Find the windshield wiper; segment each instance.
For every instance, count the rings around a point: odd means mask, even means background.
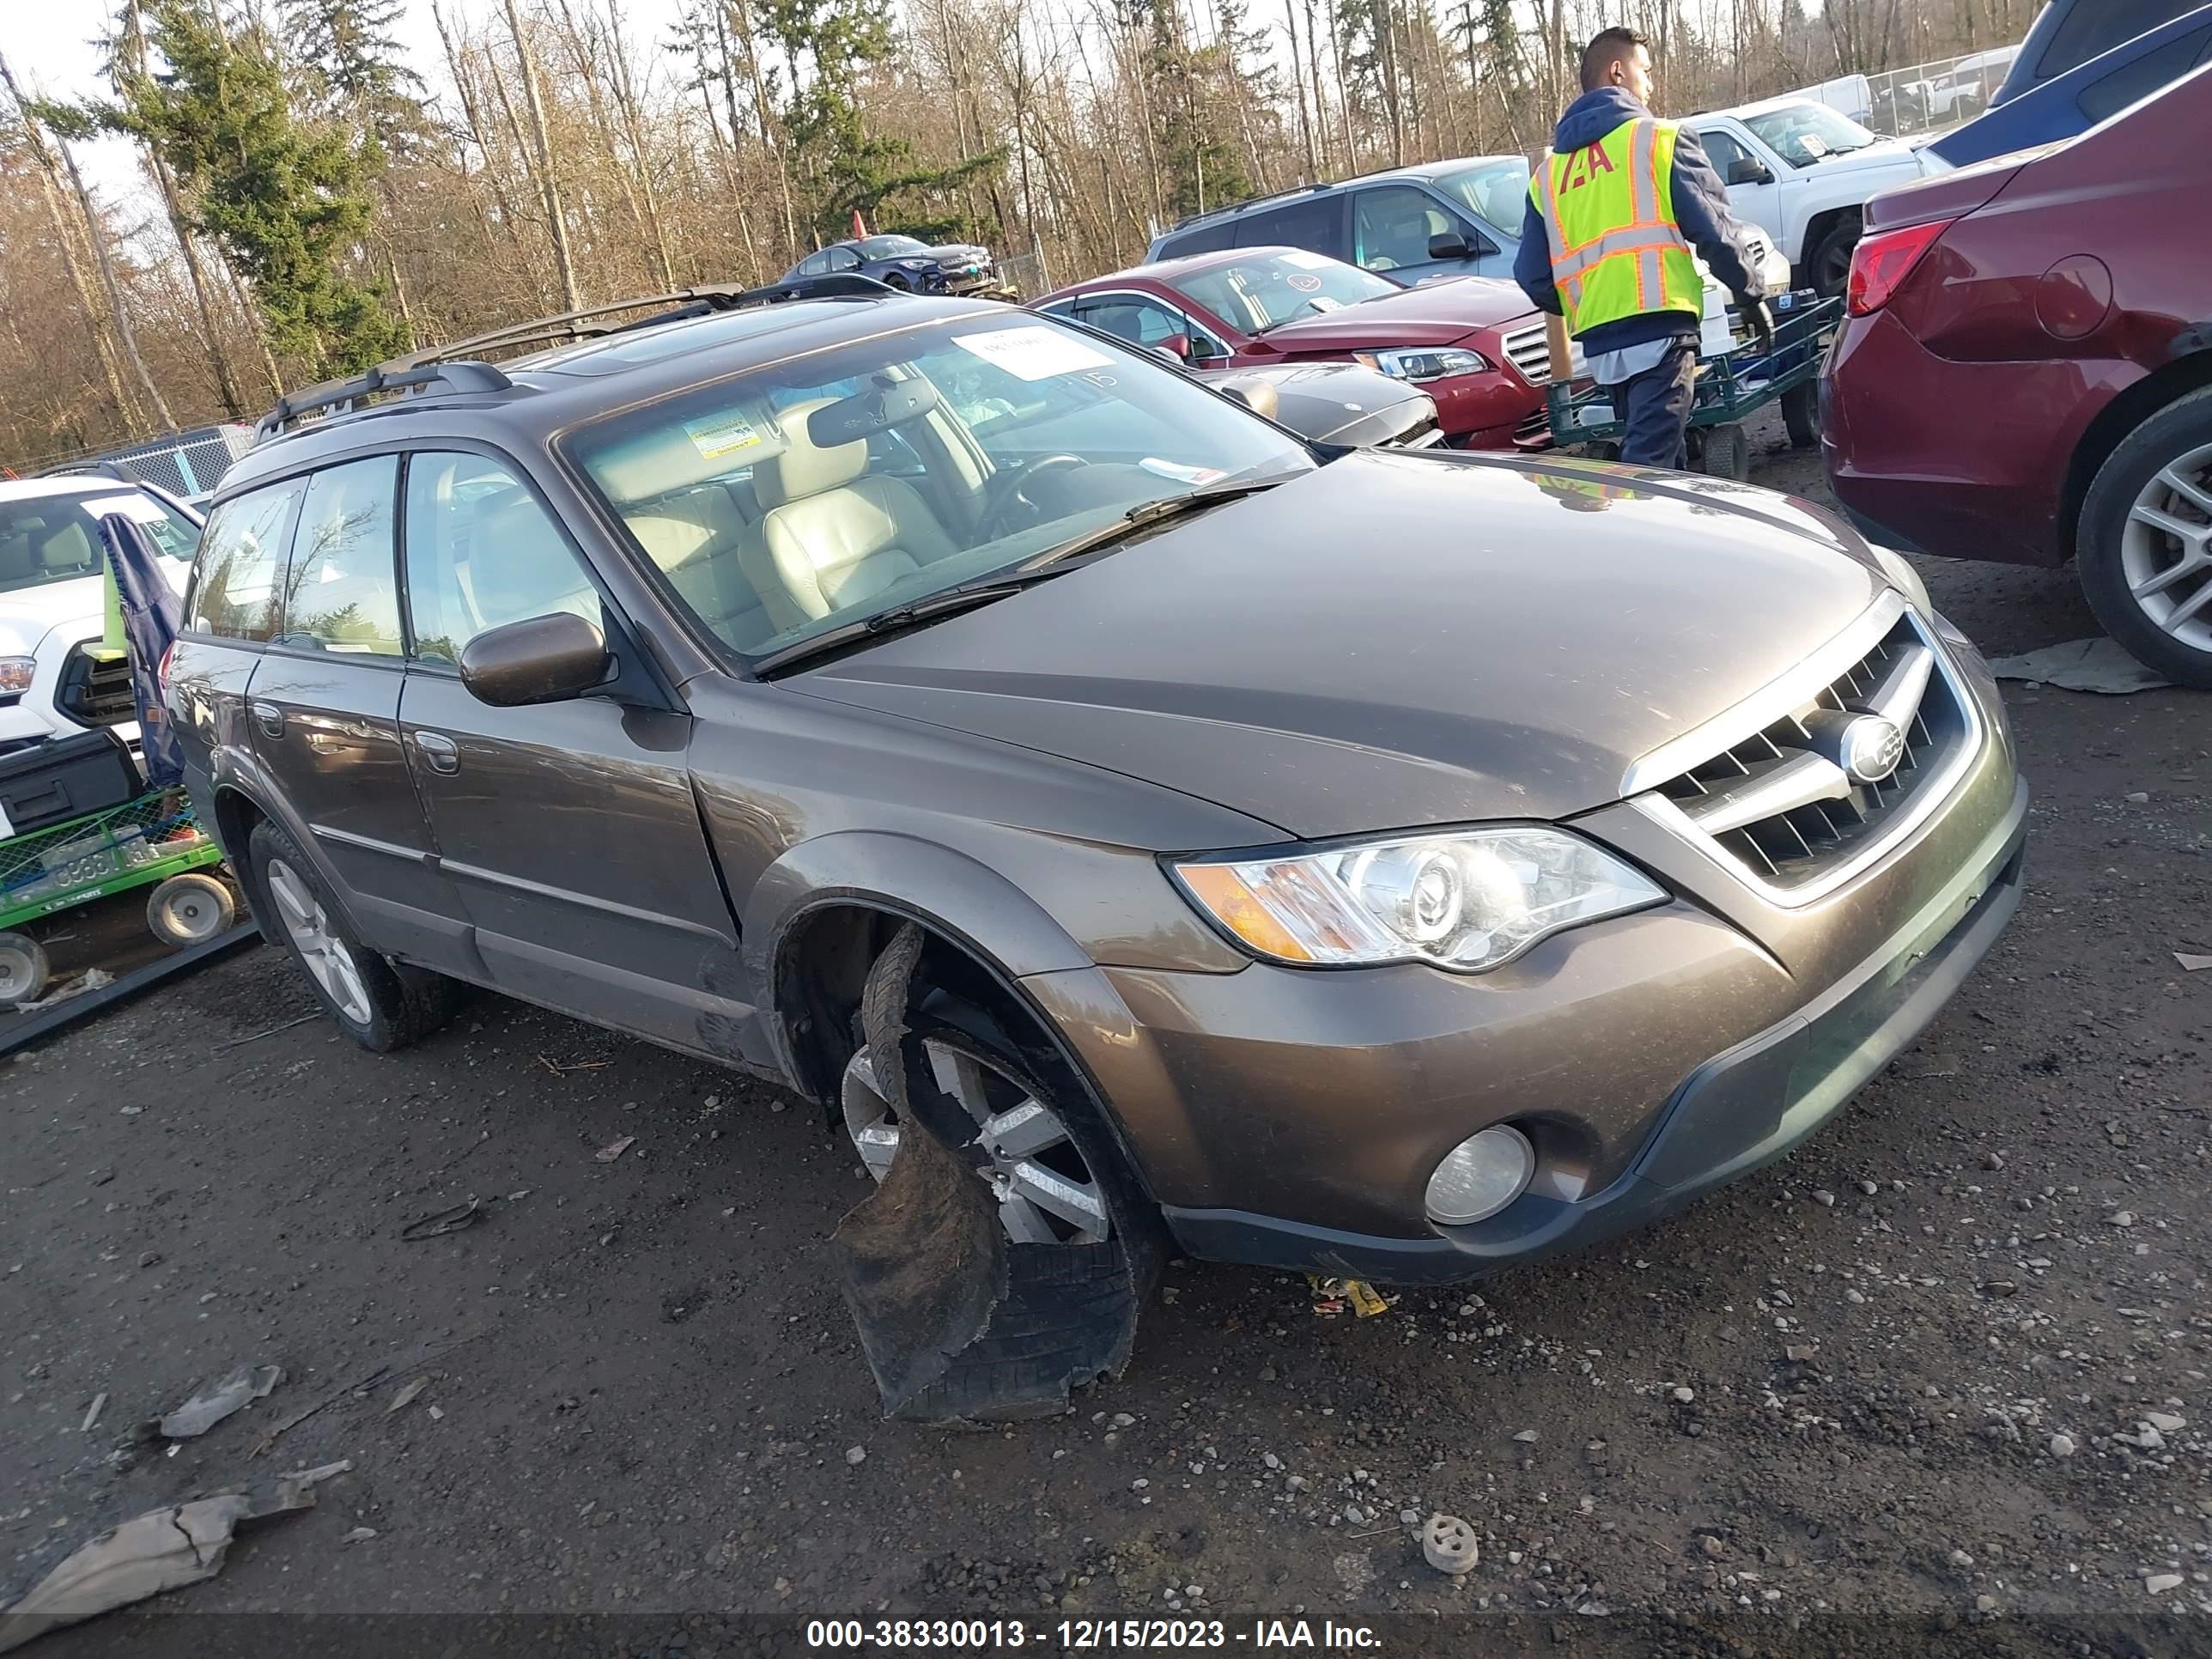
[[[897,632],[995,601],[1063,571],[1058,568],[996,576],[949,588],[835,627],[754,660],[750,665],[757,675],[764,676],[799,660]]]
[[[1139,504],[1118,517],[1046,550],[1014,568],[1017,573],[1043,572],[1085,554],[1113,546],[1137,532],[1206,508],[1268,489],[1306,474],[1308,469],[1301,468],[1250,477],[1228,477],[1176,495]]]

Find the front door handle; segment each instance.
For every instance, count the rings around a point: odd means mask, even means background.
[[[282,738],[284,729],[284,715],[282,708],[265,702],[254,702],[250,705],[253,720],[262,733],[271,738]]]
[[[457,773],[459,757],[458,746],[452,738],[435,732],[418,731],[413,734],[417,750],[431,770],[444,775]]]

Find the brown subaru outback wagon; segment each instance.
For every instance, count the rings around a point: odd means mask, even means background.
[[[422,1036],[465,981],[757,1073],[819,1101],[881,1178],[921,1121],[975,1175],[1012,1254],[1164,1234],[1191,1255],[1402,1281],[1443,1281],[1601,1239],[1759,1165],[1810,1133],[1926,1024],[1997,937],[2018,899],[2025,798],[1991,679],[1904,565],[1805,503],[1721,481],[1567,460],[1314,447],[1148,356],[1059,319],[856,289],[784,301],[695,291],[636,325],[491,365],[482,342],[286,399],[224,481],[206,530],[168,684],[197,801],[333,1018],[372,1050]],[[901,939],[896,1002],[922,1078],[888,1079],[862,1004]]]

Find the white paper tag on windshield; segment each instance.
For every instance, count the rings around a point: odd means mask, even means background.
[[[741,415],[733,412],[683,422],[683,428],[703,459],[713,459],[757,446],[763,441],[761,434]]]
[[[1308,269],[1322,269],[1338,263],[1328,257],[1301,250],[1289,250],[1276,256],[1281,263]]]
[[[957,337],[952,343],[1026,382],[1111,366],[1113,360],[1078,337],[1049,325],[1040,324],[994,331]]]
[[[149,497],[142,495],[117,495],[112,497],[88,498],[80,504],[96,518],[118,513],[138,524],[161,524],[169,516],[161,504]]]

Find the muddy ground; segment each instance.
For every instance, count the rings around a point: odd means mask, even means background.
[[[2112,698],[2008,688],[2035,800],[2028,896],[2007,938],[1924,1039],[1794,1158],[1594,1256],[1403,1298],[1379,1318],[1317,1317],[1302,1279],[1182,1262],[1169,1269],[1127,1373],[1062,1417],[1006,1432],[955,1434],[886,1424],[821,1251],[826,1228],[865,1189],[857,1164],[807,1108],[703,1065],[489,997],[420,1049],[379,1060],[337,1038],[276,950],[258,948],[94,1020],[0,1071],[0,1599],[27,1586],[74,1545],[128,1515],[279,1470],[350,1458],[317,1508],[246,1535],[215,1581],[44,1643],[41,1653],[209,1651],[205,1613],[550,1613],[1016,1617],[1055,1647],[1061,1618],[1144,1613],[1224,1619],[1231,1648],[1263,1616],[1370,1625],[1383,1650],[2179,1652],[2212,1648],[2212,1325],[2206,1318],[2212,973],[2184,974],[2172,951],[2212,952],[2212,699],[2174,691]],[[1936,599],[1993,657],[2090,633],[2069,574],[1931,562]],[[285,1368],[276,1394],[171,1455],[115,1454],[131,1424],[176,1404],[199,1379],[248,1362]],[[1402,1517],[1442,1509],[1474,1523],[1482,1561],[1457,1581],[1429,1571]],[[450,1338],[462,1344],[336,1401],[252,1456],[269,1427],[391,1354]],[[697,1617],[651,1651],[734,1650],[772,1627]],[[403,1222],[472,1196],[495,1201],[483,1225],[424,1243],[402,1242]],[[1818,489],[1805,457],[1779,457],[1761,481]]]

